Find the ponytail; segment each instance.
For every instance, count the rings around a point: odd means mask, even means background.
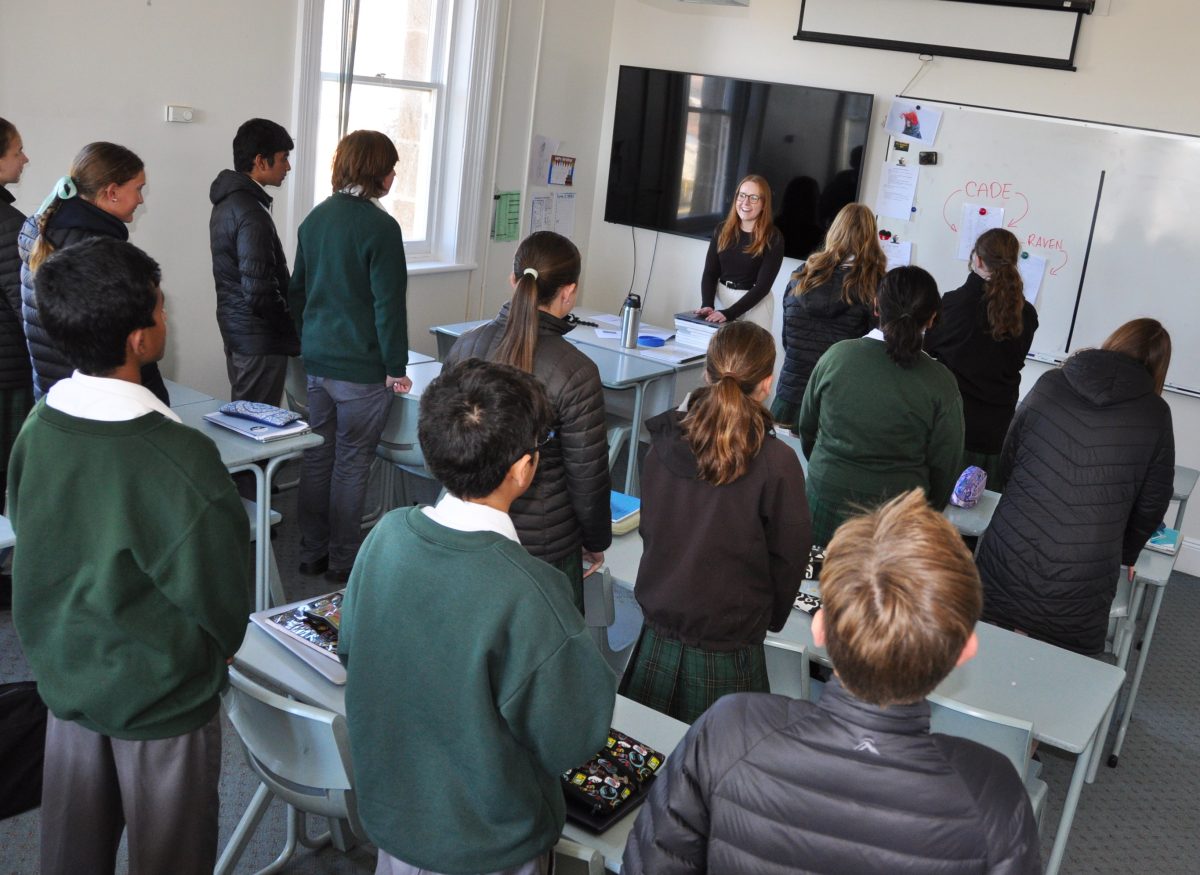
[[[754,323],[737,321],[727,324],[718,331],[710,344],[706,365],[707,385],[693,393],[688,412],[682,424],[684,434],[696,459],[700,479],[717,486],[736,481],[746,473],[750,463],[758,453],[772,425],[770,414],[762,403],[751,397],[763,380],[772,374],[775,360],[774,342],[769,332]]]
[[[68,176],[59,180],[52,195],[38,213],[38,237],[31,250],[27,267],[33,273],[55,249],[47,234],[51,219],[64,201],[76,196],[94,204],[102,190],[111,184],[124,185],[144,170],[144,162],[134,153],[125,147],[107,142],[100,141],[88,144],[75,156]]]
[[[516,282],[504,331],[497,349],[495,360],[532,374],[539,329],[539,307],[548,306],[562,287],[578,282],[582,261],[577,247],[568,239],[554,232],[540,231],[532,234],[521,243],[515,255],[513,272]]]
[[[912,367],[922,354],[925,328],[941,313],[941,300],[934,280],[928,272],[916,266],[902,266],[894,269],[886,274],[880,286],[877,301],[887,355],[898,365],[905,368]]]
[[[1024,302],[1023,283],[1016,265],[1020,252],[1020,244],[1014,234],[1002,228],[994,228],[984,232],[976,241],[974,253],[990,273],[990,277],[985,281],[985,299],[988,324],[992,338],[997,341],[1020,336],[1024,327],[1022,316]]]

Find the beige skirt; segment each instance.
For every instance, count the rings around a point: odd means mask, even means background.
[[[773,334],[774,297],[773,291],[769,293],[757,304],[741,316],[740,320],[754,322]],[[742,298],[748,292],[740,290],[735,290],[718,283],[716,290],[716,309],[723,310],[731,306]]]

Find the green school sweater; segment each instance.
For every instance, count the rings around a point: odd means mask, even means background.
[[[213,717],[227,676],[226,661],[240,647],[251,607],[248,522],[244,510],[213,443],[199,432],[153,413],[125,422],[102,422],[72,417],[41,402],[27,419],[15,443],[9,466],[9,510],[17,540],[13,564],[13,622],[37,681],[40,694],[56,716],[108,736],[134,740],[167,738],[195,730]]]
[[[297,251],[289,288],[289,303],[301,337],[303,360],[308,374],[362,384],[383,383],[386,376],[405,376],[408,353],[406,305],[407,272],[401,230],[397,221],[369,200],[345,194],[334,194],[312,210],[299,227]]]
[[[384,517],[365,541],[354,567],[343,606],[338,654],[347,665],[346,706],[360,817],[375,845],[410,865],[452,875],[508,869],[528,861],[555,845],[565,820],[559,773],[584,762],[604,745],[615,700],[616,678],[593,643],[572,601],[566,577],[503,536],[489,532],[459,532],[433,522],[418,508],[397,510]]]
[[[922,352],[911,368],[901,368],[887,356],[884,341],[867,337],[835,343],[819,361],[812,374],[802,404],[799,426],[803,449],[809,460],[808,489],[810,505],[818,503],[831,495],[886,499],[918,486],[924,489],[932,506],[943,508],[962,469],[964,430],[961,397],[954,377],[948,369]]]

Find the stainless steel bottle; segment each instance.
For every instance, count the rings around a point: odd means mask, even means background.
[[[631,293],[627,296],[622,309],[621,340],[623,348],[634,349],[638,344],[638,336],[640,325],[641,299],[639,295]]]

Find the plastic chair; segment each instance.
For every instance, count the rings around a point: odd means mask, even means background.
[[[355,844],[353,836],[364,837],[351,780],[352,772],[345,716],[298,702],[274,693],[231,667],[229,671],[230,685],[222,697],[225,710],[244,747],[250,767],[262,781],[215,866],[214,875],[225,875],[233,870],[257,828],[273,797],[278,797],[287,804],[288,838],[280,855],[257,875],[281,871],[300,845],[314,849],[331,841],[343,852]],[[330,819],[330,832],[309,840],[305,832],[304,815],[313,814]]]
[[[285,396],[289,409],[299,413],[307,420],[309,416],[307,397],[307,378],[302,359],[298,357],[291,357],[288,361],[285,382]]]
[[[1040,832],[1047,793],[1047,784],[1039,778],[1040,763],[1032,762],[1033,724],[1028,721],[970,707],[934,695],[929,696],[931,711],[931,731],[972,740],[998,751],[1008,758],[1021,778],[1030,797],[1035,817]]]
[[[595,849],[585,846],[566,838],[560,838],[554,849],[556,875],[604,875],[604,860],[601,854]]]
[[[784,695],[793,698],[809,700],[811,695],[809,658],[804,645],[768,638],[764,643],[768,679],[772,693]]]
[[[441,362],[423,362],[409,365],[408,374],[413,380],[413,389],[408,393],[394,396],[376,452],[382,462],[380,474],[380,499],[374,512],[368,515],[372,522],[392,507],[397,471],[400,471],[401,504],[408,505],[409,501],[404,475],[409,474],[431,480],[435,480],[424,466],[424,456],[418,440],[419,403],[424,387],[441,373]]]

